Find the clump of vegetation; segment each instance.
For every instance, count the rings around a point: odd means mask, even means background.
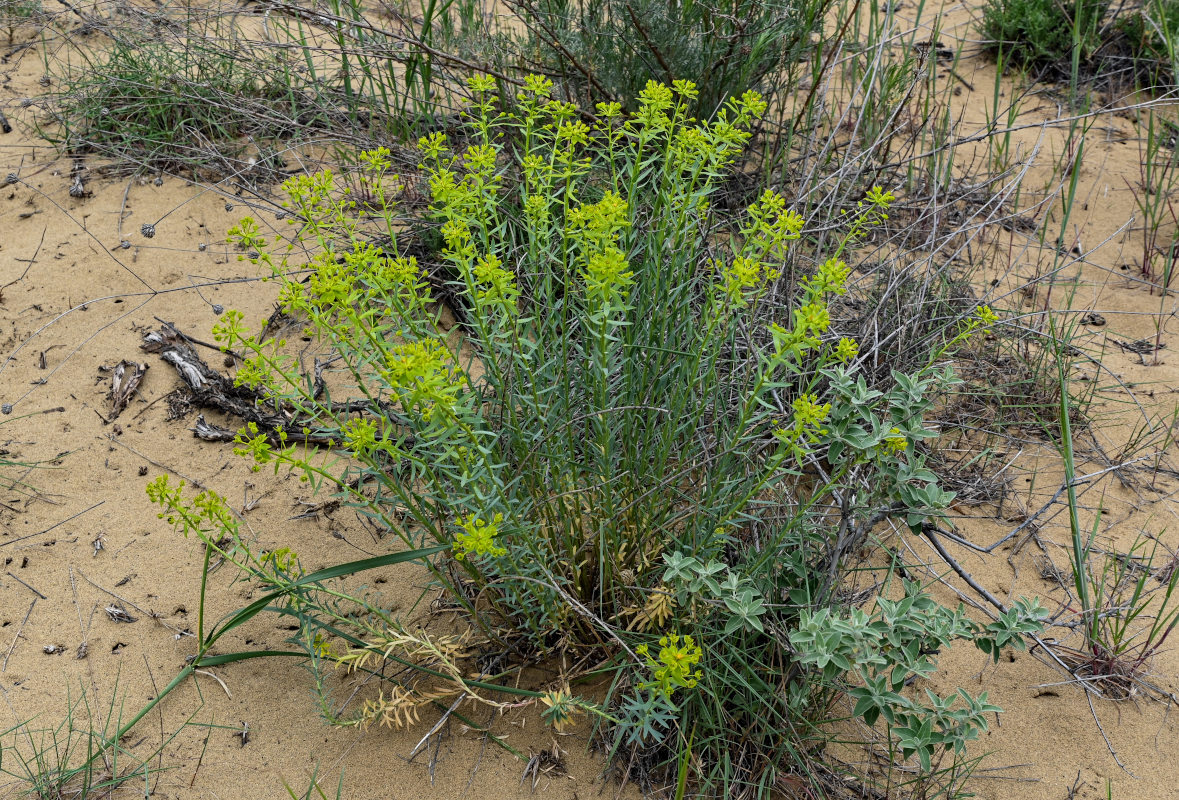
[[[1013,2],[990,0],[983,10],[981,29],[987,40],[986,47],[1001,59],[1003,65],[1042,69],[1075,79],[1086,76],[1122,79],[1146,88],[1172,86],[1175,79],[1179,38],[1179,3],[1174,0],[1150,0],[1112,5],[1106,0],[1080,0],[1064,3],[1053,0],[1017,0]]]
[[[33,496],[37,489],[25,480],[34,469],[47,468],[47,461],[23,461],[18,454],[8,448],[13,444],[11,440],[7,441],[0,440],[0,489],[25,496]],[[33,413],[0,419],[0,434],[6,425],[34,415]],[[5,403],[2,414],[11,414],[12,408]],[[66,453],[60,453],[57,457],[62,457]]]
[[[42,13],[42,7],[41,0],[0,0],[0,27],[6,28],[8,44],[12,44],[17,26],[36,18]]]
[[[698,0],[673,3],[657,0],[571,2],[567,0],[509,0],[508,4],[526,23],[529,32],[521,47],[525,62],[539,72],[559,76],[565,89],[577,89],[577,97],[585,104],[601,101],[629,102],[638,96],[650,75],[669,83],[675,79],[691,79],[699,88],[689,107],[691,114],[710,116],[725,99],[759,83],[764,76],[805,54],[833,3],[829,0],[735,0],[724,4]]]
[[[1075,0],[1071,2],[1056,0],[989,0],[983,11],[982,30],[990,50],[1004,53],[1007,62],[1023,67],[1067,66],[1075,55],[1085,63],[1101,45],[1100,27],[1109,6],[1108,0]]]
[[[206,44],[197,36],[180,42],[125,33],[83,63],[66,66],[61,72],[52,123],[42,127],[42,135],[72,152],[97,152],[150,169],[177,169],[232,158],[242,149],[245,137],[271,138],[305,133],[324,122],[294,83],[287,82],[273,64],[258,64],[246,47],[236,50]]]
[[[616,102],[601,102],[588,125],[575,105],[554,100],[552,82],[532,75],[508,112],[488,79],[475,78],[461,142],[436,132],[419,140],[440,246],[429,269],[407,254],[394,204],[400,185],[384,149],[363,154],[363,208],[326,172],[286,182],[291,239],[274,241],[246,218],[229,239],[282,283],[280,305],[335,351],[353,398],[339,403],[276,341],[255,337],[232,310],[215,327],[221,345],[248,354],[235,379],[263,392],[299,426],[270,433],[249,425],[238,437],[238,452],[262,466],[291,469],[316,486],[327,486],[411,549],[379,559],[420,557],[471,623],[466,634],[411,629],[361,592],[326,586],[325,579],[360,571],[354,564],[306,575],[289,549],[259,553],[242,534],[222,499],[206,491],[193,500],[162,477],[148,490],[167,516],[270,590],[248,613],[274,606],[300,624],[293,640],[313,666],[325,716],[334,724],[412,724],[423,708],[455,699],[500,706],[502,694],[524,696],[557,728],[589,714],[610,749],[644,773],[728,796],[767,796],[784,770],[821,784],[808,756],[832,737],[827,722],[841,712],[881,728],[887,756],[915,767],[913,787],[961,781],[965,745],[986,728],[987,695],[907,693],[904,685],[936,670],[935,652],[961,638],[994,657],[1040,627],[1039,606],[1022,600],[985,625],[935,602],[921,583],[901,579],[887,562],[874,571],[884,591],[865,604],[848,599],[849,561],[887,518],[919,531],[953,499],[926,466],[919,444],[937,435],[922,421],[935,391],[956,381],[942,356],[997,320],[985,305],[946,338],[932,340],[924,362],[883,389],[868,388],[858,342],[831,334],[830,300],[846,292],[851,271],[843,256],[887,216],[893,195],[874,187],[845,219],[842,240],[809,267],[781,317],[766,302],[805,226],[784,197],[769,190],[740,212],[710,202],[766,105],[754,91],[731,99],[711,122],[696,122],[687,110],[700,98],[692,82],[647,83],[630,115]],[[383,687],[360,708],[344,711],[331,698],[337,668],[383,678]],[[500,678],[540,659],[564,665],[551,685],[522,689]],[[592,701],[573,690],[589,668],[611,678],[606,698]],[[300,442],[313,434],[337,440],[348,460],[327,463]],[[454,298],[458,329],[443,323],[437,289]],[[388,660],[410,669],[396,677],[377,668]],[[365,227],[374,218],[382,248]]]
[[[1132,59],[1135,74],[1140,83],[1149,86],[1160,86],[1173,85],[1176,79],[1176,66],[1179,61],[1179,2],[1175,0],[1148,0],[1142,7],[1128,11],[1118,18],[1115,29],[1124,39],[1124,44]]]
[[[101,152],[157,170],[232,157],[242,137],[287,139],[333,126],[333,137],[350,143],[388,141],[391,131],[399,138],[447,124],[465,87],[463,80],[479,68],[494,71],[504,85],[515,84],[526,68],[557,78],[559,95],[591,108],[598,101],[630,103],[650,76],[691,79],[700,87],[689,109],[694,116],[708,117],[729,97],[805,57],[834,0],[739,0],[721,7],[712,2],[570,2],[566,0],[514,0],[510,5],[524,27],[491,25],[474,0],[428,4],[417,22],[396,13],[375,24],[353,0],[330,0],[312,14],[289,5],[268,15],[264,40],[241,35],[230,16],[164,9],[135,14],[130,22],[83,14],[88,24],[107,33],[111,40],[82,64],[60,69],[55,118],[61,129],[44,128],[51,141]]]
[[[0,732],[0,777],[8,788],[15,783],[23,785],[19,796],[31,798],[86,798],[109,797],[125,784],[132,783],[152,788],[158,779],[151,762],[176,736],[169,736],[148,755],[136,755],[127,744],[119,740],[123,718],[123,708],[117,685],[109,703],[103,706],[85,689],[76,692],[66,689],[64,714],[60,722],[51,725],[31,718]]]

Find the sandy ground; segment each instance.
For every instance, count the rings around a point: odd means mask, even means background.
[[[189,431],[193,418],[169,422],[165,397],[178,385],[172,369],[138,349],[143,332],[164,320],[207,340],[217,306],[241,309],[249,320],[267,316],[275,293],[222,245],[227,228],[247,212],[243,199],[175,178],[114,179],[86,173],[86,198],[70,197],[71,164],[19,128],[0,137],[0,176],[16,172],[21,180],[0,190],[0,400],[12,413],[0,417],[0,447],[24,459],[52,462],[27,476],[36,492],[7,491],[0,498],[0,731],[36,716],[33,728],[52,728],[83,693],[97,720],[131,716],[175,675],[192,649],[201,553],[157,518],[143,487],[163,471],[229,497],[263,546],[292,546],[310,569],[362,556],[375,545],[367,531],[345,514],[292,521],[306,492],[295,481],[252,473],[227,447],[200,442]],[[521,761],[455,722],[414,761],[406,758],[428,727],[406,731],[329,729],[316,717],[306,675],[281,660],[259,660],[219,669],[179,688],[124,743],[142,756],[164,745],[151,767],[154,798],[282,797],[284,781],[302,793],[316,769],[329,796],[343,769],[344,798],[530,796]],[[1144,420],[1160,431],[1177,404],[1179,357],[1172,352],[1175,300],[1152,292],[1137,276],[1133,189],[1139,177],[1139,130],[1131,118],[1106,115],[1090,131],[1071,228],[1083,258],[1028,290],[995,304],[1032,313],[1070,293],[1075,311],[1098,310],[1106,324],[1085,326],[1082,344],[1102,362],[1079,369],[1102,386],[1094,425],[1077,435],[1091,452],[1095,443],[1109,456],[1078,467],[1087,475],[1136,457],[1127,447]],[[1179,783],[1176,722],[1165,703],[1140,695],[1121,701],[1088,698],[1040,653],[1011,655],[992,667],[976,652],[960,646],[945,654],[930,689],[983,691],[1005,711],[973,750],[988,756],[969,787],[981,797],[1050,800],[1174,798]],[[1145,532],[1173,551],[1179,546],[1175,522],[1175,477],[1143,459],[1087,482],[1081,497],[1090,524],[1099,505],[1101,543],[1121,552]],[[1054,613],[1070,601],[1044,564],[1068,571],[1066,512],[1060,502],[1046,508],[1011,541],[984,556],[950,543],[951,551],[981,584],[1001,598],[1037,594]],[[1061,485],[1059,461],[1051,447],[1017,435],[1006,454],[1011,495],[1002,508],[963,505],[953,523],[966,538],[980,545],[998,541],[1048,501]],[[523,754],[561,748],[560,765],[541,776],[536,793],[556,799],[613,795],[618,787],[601,783],[602,762],[588,753],[584,729],[558,739],[525,709],[487,722]],[[1053,124],[1064,108],[1046,93],[1029,99],[1021,121],[1038,123],[1015,137],[1026,153],[1039,148],[1029,185],[1044,184],[1064,137]],[[1042,275],[1043,251],[1012,235],[980,276],[998,294]],[[33,48],[0,65],[0,105],[14,120],[19,100],[39,94],[43,65]],[[966,57],[957,72],[976,89],[962,93],[962,130],[981,128],[994,71],[982,59]],[[110,368],[125,359],[150,366],[137,396],[116,420],[108,423]],[[391,605],[413,613],[425,576],[407,567],[376,576]],[[280,646],[288,631],[262,620],[225,640],[224,648]],[[1163,691],[1176,692],[1179,657],[1171,646],[1151,662],[1152,679]],[[245,590],[218,574],[212,615],[241,606]],[[950,8],[942,39],[970,38],[963,13]],[[936,554],[915,544],[911,555],[939,574],[950,573]],[[1141,356],[1118,345],[1157,337],[1165,349]],[[1037,221],[1058,212],[1058,203],[1030,212]],[[134,622],[118,622],[104,609],[119,606]],[[153,239],[141,234],[144,222],[156,226]],[[1051,634],[1073,648],[1064,629]],[[0,778],[0,797],[15,790]]]

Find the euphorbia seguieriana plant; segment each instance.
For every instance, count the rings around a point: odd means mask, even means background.
[[[811,260],[792,252],[805,227],[784,196],[768,189],[741,213],[713,202],[766,105],[754,91],[731,100],[707,123],[685,117],[696,88],[689,82],[647,85],[633,115],[600,103],[592,116],[553,98],[551,81],[531,76],[507,109],[489,78],[471,80],[472,100],[460,137],[432,133],[418,142],[431,204],[423,220],[396,207],[403,187],[384,148],[362,154],[358,191],[348,192],[329,171],[286,181],[288,236],[274,238],[248,217],[230,231],[230,241],[280,282],[279,306],[335,352],[330,383],[309,374],[283,341],[250,334],[240,313],[228,311],[214,330],[220,344],[248,355],[235,380],[261,390],[293,423],[273,436],[251,427],[240,432],[238,452],[260,465],[291,469],[318,488],[324,483],[407,546],[447,545],[427,566],[473,624],[467,639],[411,631],[363,594],[299,595],[299,636],[314,667],[368,668],[381,659],[429,665],[424,679],[401,680],[357,712],[339,715],[325,695],[323,709],[335,722],[411,722],[420,707],[459,696],[495,704],[487,685],[523,659],[554,658],[566,668],[552,686],[524,693],[558,727],[589,711],[615,747],[694,752],[698,780],[728,782],[726,750],[742,746],[770,774],[848,690],[865,721],[887,718],[894,751],[929,768],[985,729],[986,697],[903,693],[904,681],[931,673],[938,648],[956,638],[973,639],[990,654],[1036,627],[1037,608],[1023,603],[987,626],[934,603],[918,583],[908,582],[864,610],[841,601],[842,561],[886,518],[919,528],[950,502],[920,453],[932,390],[954,382],[941,354],[996,319],[985,306],[930,355],[928,367],[880,390],[859,375],[860,345],[831,333],[830,300],[850,290],[846,251],[886,217],[893,195],[875,187],[843,217],[845,236],[836,250]],[[230,528],[229,556],[252,578],[280,586],[301,573],[291,552],[262,555],[215,512],[183,523],[214,543]],[[568,684],[589,669],[614,676],[605,698],[591,703]],[[178,491],[159,480],[152,493],[174,515],[186,505]],[[342,458],[325,459],[303,443],[310,434],[334,439]],[[462,666],[479,644],[507,655],[480,669]],[[344,613],[345,598],[365,613]]]

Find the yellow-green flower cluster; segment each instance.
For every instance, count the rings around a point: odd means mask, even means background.
[[[699,669],[694,669],[702,657],[702,651],[691,635],[668,634],[659,640],[660,650],[657,657],[651,657],[649,648],[645,643],[637,648],[638,654],[644,657],[647,667],[653,671],[652,680],[641,684],[642,688],[657,691],[669,700],[678,688],[694,688],[703,674]]]
[[[730,163],[751,136],[748,129],[753,121],[764,113],[767,104],[758,92],[748,91],[739,98],[731,98],[710,123],[698,124],[686,115],[685,107],[700,94],[696,84],[687,80],[675,80],[670,87],[653,80],[648,82],[639,95],[639,107],[626,124],[625,128],[646,142],[656,136],[669,135],[671,140],[669,155],[671,163],[679,169],[694,175],[714,173]],[[612,130],[613,122],[621,116],[621,107],[616,103],[599,103],[597,107],[600,118],[599,129]]]
[[[527,197],[524,204],[525,219],[534,227],[538,229],[545,229],[551,217],[550,206],[552,200],[540,194],[532,194]]]
[[[628,269],[629,264],[622,251],[615,247],[611,247],[591,256],[582,276],[586,286],[586,295],[593,301],[602,305],[615,302],[624,302],[633,283],[633,273]]]
[[[871,205],[880,209],[885,210],[895,201],[895,197],[891,191],[887,191],[878,186],[875,186],[866,193],[865,200]]]
[[[746,241],[745,250],[755,253],[759,259],[779,261],[785,257],[789,243],[798,239],[804,226],[804,219],[796,212],[786,208],[786,199],[781,195],[767,188],[758,200],[747,209],[748,223],[742,227],[741,232]]]
[[[522,102],[527,102],[534,99],[550,97],[554,84],[552,80],[540,75],[531,74],[524,77],[524,87],[521,91],[517,93],[517,99]]]
[[[905,451],[908,445],[908,441],[901,430],[896,427],[892,427],[879,446],[882,452],[890,455],[894,455]]]
[[[842,260],[832,258],[820,265],[815,275],[803,281],[804,291],[801,305],[793,313],[793,326],[790,331],[777,324],[771,324],[770,331],[775,343],[775,351],[778,358],[790,356],[799,363],[806,351],[820,346],[822,336],[830,326],[830,315],[826,299],[828,295],[846,293],[846,283],[851,271]],[[851,360],[858,352],[858,345],[852,340],[840,341],[836,349],[836,357],[842,360]]]
[[[368,418],[357,418],[348,421],[342,428],[344,446],[358,458],[364,457],[378,448],[377,426],[374,421]]]
[[[799,239],[803,225],[802,217],[791,210],[786,210],[786,199],[772,190],[767,190],[747,210],[748,221],[741,229],[742,247],[728,267],[719,262],[713,261],[721,280],[714,290],[729,308],[742,308],[747,306],[765,291],[770,284],[781,276],[780,266],[790,242]]]
[[[503,518],[502,513],[496,513],[490,521],[486,521],[475,515],[467,515],[460,521],[459,530],[455,535],[453,545],[453,552],[456,559],[463,560],[471,555],[496,557],[506,555],[508,550],[497,543]]]
[[[359,160],[363,168],[369,172],[380,173],[386,171],[391,165],[390,157],[392,152],[387,147],[381,146],[374,149],[363,151],[359,154]]]
[[[333,207],[336,190],[333,173],[327,169],[316,173],[294,175],[280,186],[289,199],[281,204],[292,211],[301,220],[315,223],[340,220],[341,216],[338,208]]]
[[[241,312],[231,308],[225,312],[219,320],[212,328],[213,339],[227,349],[231,346],[242,339],[246,330],[242,324],[244,316]]]
[[[236,434],[233,441],[240,446],[234,448],[235,455],[252,459],[251,471],[259,471],[263,464],[270,463],[273,459],[273,448],[267,435],[260,432],[257,424],[251,421],[247,423],[246,427]]]
[[[986,303],[976,307],[974,314],[961,324],[958,334],[947,344],[947,349],[961,342],[967,341],[976,333],[981,330],[984,334],[990,334],[992,326],[1000,320],[998,316]]]
[[[585,284],[587,298],[601,307],[625,302],[630,288],[633,284],[633,274],[629,269],[629,262],[617,244],[622,229],[629,226],[629,210],[625,201],[613,191],[607,191],[600,202],[582,205],[570,211],[567,222],[567,235],[578,247],[584,259],[582,275]]]
[[[699,95],[695,83],[677,79],[670,87],[651,80],[639,94],[638,108],[622,126],[616,122],[624,116],[619,103],[598,103],[598,121],[591,127],[579,118],[576,106],[552,99],[553,83],[549,78],[533,75],[525,78],[515,113],[495,112],[488,103],[496,82],[489,77],[468,81],[478,105],[478,114],[471,113],[479,141],[467,147],[461,157],[451,157],[445,134],[435,133],[418,140],[429,177],[432,208],[443,224],[444,255],[466,276],[478,272],[467,284],[483,298],[511,303],[517,293],[510,275],[484,262],[474,263],[492,235],[485,224],[498,201],[496,125],[520,125],[523,137],[520,163],[524,178],[523,213],[541,246],[547,237],[561,234],[576,245],[577,265],[590,299],[607,306],[625,302],[632,278],[625,253],[617,247],[621,229],[629,225],[630,209],[617,176],[599,203],[578,205],[575,193],[566,194],[564,229],[552,225],[559,199],[589,167],[589,159],[574,155],[575,151],[603,149],[613,158],[616,148],[637,148],[636,159],[662,137],[675,162],[695,175],[711,175],[748,141],[750,124],[767,108],[764,99],[754,91],[730,100],[712,123],[697,124],[685,114],[686,105]],[[763,251],[797,235],[802,222],[793,212],[783,213],[784,200],[755,221]],[[749,275],[727,275],[725,292],[733,295],[751,287]],[[764,267],[757,278],[763,284],[778,274],[776,268]],[[737,273],[762,259],[760,254],[743,254],[754,260],[735,264]],[[703,194],[692,194],[693,202],[706,203]]]
[[[558,142],[564,142],[566,149],[573,150],[576,146],[587,144],[590,140],[590,128],[580,120],[564,120],[558,127],[556,137]]]
[[[817,344],[819,337],[830,327],[830,315],[826,304],[819,302],[810,302],[794,310],[794,326],[796,331],[804,331],[809,333],[807,340]]]
[[[606,191],[601,199],[597,203],[580,205],[570,211],[567,223],[568,231],[573,238],[593,250],[601,250],[616,241],[621,230],[630,226],[629,208],[625,200],[613,191]]]
[[[831,407],[830,403],[819,404],[817,396],[810,394],[803,394],[792,402],[795,429],[813,443],[818,441],[818,436],[826,434],[827,430],[821,426],[827,420]]]
[[[978,306],[976,310],[976,316],[985,333],[990,333],[990,329],[992,325],[999,321],[999,318],[988,305],[984,304]]]
[[[312,269],[308,282],[308,291],[321,312],[333,316],[343,310],[342,306],[356,303],[359,299],[355,284],[357,276],[355,267],[359,259],[359,254],[355,252],[348,254],[345,261],[338,260],[334,253],[324,252],[317,255],[309,265]],[[356,245],[367,248],[372,246]]]
[[[449,156],[446,134],[437,133],[419,139],[418,144],[425,157],[423,165],[429,170],[429,182],[433,209],[445,222],[469,226],[486,214],[488,198],[494,195],[502,181],[502,175],[497,172],[498,153],[492,144],[473,144],[467,147],[460,158]],[[455,243],[447,239],[448,248],[456,248]],[[461,243],[466,237],[459,237]]]
[[[229,229],[227,236],[229,243],[237,245],[241,249],[247,251],[264,251],[269,241],[261,233],[256,221],[251,217],[245,217],[236,225]],[[239,256],[237,260],[243,260],[245,256]]]
[[[729,166],[752,136],[748,129],[755,120],[763,115],[768,104],[758,92],[748,90],[739,98],[731,98],[723,108],[719,110],[714,120],[706,129],[709,139],[709,147],[705,150],[706,158],[703,166],[711,170],[717,170]]]
[[[725,298],[725,302],[739,309],[749,305],[751,295],[762,286],[763,274],[761,261],[738,255],[728,267],[721,262],[712,262],[720,273],[720,294]]]
[[[859,345],[855,340],[848,337],[841,337],[835,349],[835,356],[841,362],[846,364],[853,360],[859,353]]]
[[[621,103],[617,102],[598,102],[595,107],[600,117],[606,120],[614,120],[622,117],[622,110]]]
[[[854,221],[850,227],[847,237],[848,242],[860,239],[866,232],[871,225],[881,224],[889,219],[888,209],[895,200],[893,193],[885,190],[878,186],[873,186],[865,195],[864,199],[857,202],[857,209]]]
[[[831,294],[844,295],[847,290],[846,284],[850,274],[850,269],[845,262],[837,258],[831,258],[821,264],[814,275],[804,279],[804,287],[813,295],[820,296]]]
[[[239,366],[234,376],[234,385],[247,387],[257,390],[267,390],[271,385],[275,377],[275,371],[270,361],[263,356],[257,355],[245,359]],[[252,343],[253,339],[243,340]]]
[[[432,302],[429,286],[425,273],[419,265],[415,257],[407,257],[383,258],[377,263],[375,275],[377,284],[380,288],[381,292],[409,307],[421,307]]]
[[[463,164],[470,173],[485,178],[489,177],[495,169],[497,154],[494,148],[490,145],[475,144],[468,147],[464,153]]]
[[[748,306],[753,298],[760,294],[767,284],[780,276],[780,271],[776,269],[764,268],[764,264],[756,259],[737,255],[730,266],[725,267],[722,262],[714,261],[714,266],[720,271],[721,283],[718,288],[726,303],[736,308],[742,308]]]
[[[478,253],[489,248],[488,221],[494,215],[501,175],[497,173],[498,152],[490,132],[490,107],[481,107],[477,128],[484,134],[484,141],[467,146],[461,158],[450,158],[445,134],[437,133],[419,139],[429,177],[433,213],[442,221],[441,233],[445,246],[443,254],[463,277],[472,300],[477,304],[499,306],[510,318],[516,314],[519,291],[514,273],[505,267],[502,258],[495,252]],[[541,193],[525,199],[525,216],[536,225],[543,225],[549,215],[549,207]],[[532,97],[530,108],[539,109],[539,96],[551,92],[551,83],[539,78],[528,82],[520,97]],[[569,122],[560,135],[571,147],[585,139],[589,129],[581,122]],[[536,156],[525,156],[523,166],[527,180],[544,172],[549,164]],[[495,82],[491,78],[469,82],[476,94],[490,92]]]
[[[476,75],[471,76],[466,79],[469,88],[476,93],[484,93],[493,92],[496,88],[495,78],[489,75]]]
[[[427,161],[438,161],[447,150],[447,138],[445,133],[441,132],[434,132],[418,139],[418,147]]]
[[[282,547],[266,553],[261,560],[263,565],[272,565],[276,573],[287,575],[294,575],[302,572],[298,567],[298,556],[295,551],[287,547]]]
[[[652,130],[666,130],[671,124],[671,118],[668,113],[675,105],[672,89],[666,85],[650,79],[638,95],[639,107],[633,119],[643,127]]]
[[[476,300],[500,305],[506,310],[515,311],[519,293],[514,274],[503,267],[503,263],[499,257],[493,254],[480,257],[477,261],[473,271],[474,278],[479,287]]]
[[[385,352],[385,365],[379,372],[395,398],[407,412],[415,408],[427,422],[434,419],[439,412],[450,414],[456,405],[461,388],[459,371],[445,345],[432,337],[390,346]]]
[[[831,408],[830,403],[819,404],[817,395],[804,394],[792,401],[793,416],[791,424],[787,427],[776,424],[773,434],[801,465],[807,453],[804,442],[817,443],[820,437],[829,432],[824,426],[829,417]]]
[[[146,492],[151,501],[163,509],[157,516],[180,528],[186,538],[191,531],[199,533],[213,531],[219,537],[222,532],[229,533],[236,540],[239,522],[222,497],[211,491],[203,491],[186,504],[182,497],[185,484],[182,480],[176,486],[171,485],[167,475],[160,475],[146,486]]]
[[[681,79],[676,79],[672,81],[672,91],[683,100],[694,100],[699,96],[699,92],[695,83],[689,80]]]
[[[283,356],[278,352],[287,343],[281,339],[272,339],[260,344],[253,336],[247,335],[241,312],[232,309],[225,312],[212,329],[214,340],[220,344],[222,350],[227,351],[239,346],[247,355],[241,362],[234,377],[234,386],[247,386],[254,389],[262,389],[264,394],[270,394],[274,381],[276,368],[280,369],[291,360],[289,356]],[[269,355],[265,353],[267,349],[271,351]],[[284,310],[291,307],[283,305]],[[280,293],[280,302],[284,296]]]
[[[342,445],[357,458],[370,459],[376,452],[382,452],[396,459],[400,456],[397,445],[390,437],[384,420],[365,417],[359,417],[347,421],[341,428]]]

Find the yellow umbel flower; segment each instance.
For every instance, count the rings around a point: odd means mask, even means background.
[[[892,427],[888,434],[881,443],[880,447],[882,451],[891,454],[896,454],[905,451],[909,442],[900,429],[896,427]]]
[[[875,186],[866,193],[865,198],[870,204],[881,209],[887,209],[896,198],[891,191],[886,191],[879,186]]]
[[[817,303],[809,303],[795,310],[795,329],[798,331],[809,330],[813,336],[819,336],[825,332],[830,325],[830,314],[826,307]]]
[[[837,359],[844,363],[849,362],[857,356],[859,352],[859,345],[855,340],[847,337],[842,337],[835,349],[835,355]]]
[[[507,549],[497,544],[496,539],[499,533],[499,527],[503,520],[503,513],[497,513],[490,522],[473,515],[466,516],[460,524],[460,531],[455,535],[453,550],[456,559],[462,560],[472,554],[477,555],[502,556],[507,554]]]
[[[816,443],[818,435],[826,434],[827,430],[821,426],[827,420],[831,407],[830,403],[818,404],[816,395],[810,394],[803,394],[792,402],[796,430],[801,430],[808,440]]]
[[[977,306],[976,313],[978,320],[986,333],[990,333],[990,327],[995,323],[999,321],[998,315],[986,304]]]
[[[660,650],[657,658],[651,656],[647,645],[640,645],[637,649],[638,654],[644,657],[649,668],[653,670],[653,681],[642,684],[643,688],[656,690],[668,698],[679,688],[694,688],[702,676],[700,669],[692,670],[702,658],[702,651],[691,635],[670,634],[659,639]]]

